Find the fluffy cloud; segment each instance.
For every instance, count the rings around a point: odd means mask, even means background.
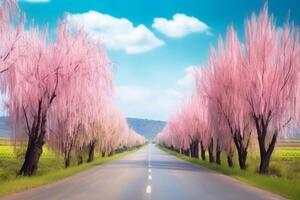
[[[70,28],[83,28],[89,35],[93,39],[101,41],[107,48],[115,50],[125,50],[126,53],[131,54],[135,54],[145,52],[151,50],[160,46],[164,45],[164,41],[157,38],[145,25],[141,24],[137,26],[134,26],[131,21],[125,18],[117,18],[109,15],[94,11],[90,11],[82,14],[74,14],[66,13],[66,21]]]
[[[47,3],[51,1],[49,0],[19,0],[22,2],[35,3]]]
[[[155,18],[152,27],[158,31],[170,37],[177,38],[179,38],[195,32],[210,34],[208,25],[196,18],[191,16],[188,16],[184,14],[176,13],[171,20],[169,20],[165,18]]]
[[[182,87],[188,87],[193,85],[194,84],[195,76],[195,70],[196,66],[190,66],[185,69],[185,75],[177,81],[177,84]]]
[[[169,96],[170,96],[179,100],[182,100],[190,96],[194,92],[195,86],[195,69],[197,66],[192,65],[185,68],[184,72],[185,71],[184,75],[179,79],[177,81],[177,86],[174,88],[170,88],[165,91],[165,93]]]
[[[171,96],[174,97],[179,98],[183,98],[183,94],[179,91],[173,88],[170,88],[166,90],[166,94]]]
[[[173,113],[178,109],[184,100],[193,94],[195,88],[194,85],[194,70],[196,66],[191,65],[185,68],[184,72],[181,78],[177,80],[173,88],[160,88],[154,89],[149,86],[149,87],[134,85],[121,85],[117,87],[117,97],[116,102],[117,104],[127,116],[138,117],[153,119],[160,119],[165,120]]]
[[[180,95],[177,91],[172,89],[164,90],[165,89],[159,90],[153,90],[152,88],[148,88],[143,86],[131,85],[123,85],[117,87],[117,94],[116,103],[119,108],[126,114],[126,116],[154,119],[166,120],[171,112],[172,113],[177,109],[181,102],[182,98],[175,95]]]
[[[147,98],[152,95],[152,92],[148,88],[140,86],[130,85],[124,85],[122,86],[118,86],[116,90],[117,96],[118,99],[124,101],[133,101],[135,102],[143,100]]]

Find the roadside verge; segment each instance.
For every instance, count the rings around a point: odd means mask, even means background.
[[[120,153],[114,154],[113,156],[109,157],[98,157],[92,162],[88,163],[84,163],[78,166],[72,166],[68,168],[59,169],[54,171],[49,171],[49,172],[42,175],[30,177],[19,177],[15,179],[9,181],[1,182],[0,191],[0,197],[11,194],[23,191],[54,182],[60,180],[64,178],[69,177],[84,171],[93,167],[96,166],[118,159],[122,158],[126,156],[139,150],[141,147],[137,148],[134,148],[130,150]]]
[[[290,180],[282,178],[274,177],[267,175],[263,175],[247,171],[243,171],[239,169],[235,168],[230,168],[226,166],[222,165],[218,165],[214,163],[210,163],[207,161],[203,161],[196,158],[192,158],[176,152],[159,145],[157,145],[159,148],[169,154],[174,156],[178,158],[189,162],[212,170],[231,177],[261,189],[269,191],[275,194],[278,194],[284,197],[291,199],[298,200],[300,197],[300,180]]]

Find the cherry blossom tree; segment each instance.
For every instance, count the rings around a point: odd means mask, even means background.
[[[300,53],[299,30],[294,26],[287,24],[280,28],[276,27],[272,16],[268,14],[266,5],[257,17],[254,13],[246,22],[245,29],[245,44],[240,43],[233,28],[229,27],[225,43],[220,39],[216,50],[212,50],[206,67],[198,69],[196,75],[196,89],[195,94],[199,102],[199,108],[196,112],[195,103],[185,105],[170,119],[166,127],[156,140],[162,144],[193,149],[193,142],[200,138],[196,133],[198,128],[206,130],[206,139],[211,162],[214,161],[213,153],[214,143],[216,146],[216,157],[217,163],[221,163],[220,156],[222,150],[226,150],[228,165],[232,166],[232,159],[233,153],[232,144],[235,145],[238,155],[240,168],[245,170],[248,149],[252,132],[257,135],[260,154],[260,173],[268,172],[269,163],[279,135],[285,133],[284,129],[293,119],[299,122],[299,85]]]
[[[198,108],[200,112],[198,112],[198,117],[200,117],[202,136],[203,140],[202,141],[206,145],[201,144],[201,150],[205,145],[206,146],[208,150],[209,156],[209,161],[211,162],[215,162],[214,155],[213,156],[214,141],[214,137],[210,120],[211,120],[211,117],[209,113],[210,99],[208,93],[210,86],[210,69],[205,67],[202,67],[197,70],[195,74],[196,84],[196,93],[198,104]],[[202,149],[201,152],[202,156],[202,159],[205,158],[205,153]]]
[[[260,153],[260,161],[259,172],[264,173],[268,172],[269,163],[273,151],[275,147],[278,136],[284,133],[283,128],[291,121],[294,108],[294,103],[296,92],[296,87],[299,81],[298,76],[300,62],[299,61],[299,37],[298,30],[294,27],[287,24],[282,28],[276,28],[273,17],[268,14],[267,6],[265,6],[258,17],[253,14],[251,18],[246,22],[245,33],[245,58],[243,68],[244,77],[241,83],[244,87],[244,94],[250,114],[255,125],[258,141]]]
[[[70,163],[70,159],[72,148],[76,142],[79,149],[88,144],[94,149],[94,131],[90,129],[99,114],[105,114],[100,110],[112,101],[112,82],[109,67],[109,61],[104,51],[95,44],[91,43],[83,32],[76,32],[74,36],[67,32],[63,24],[57,31],[58,38],[54,48],[55,58],[65,54],[64,58],[60,58],[60,66],[66,66],[60,69],[60,73],[68,79],[61,78],[61,82],[66,81],[68,82],[59,85],[58,90],[59,95],[51,109],[52,131],[56,133],[56,138],[63,150],[65,157],[65,166],[68,167]],[[89,160],[92,162],[93,152],[90,152]]]
[[[226,44],[220,39],[217,51],[213,50],[210,56],[209,68],[211,69],[207,75],[209,78],[209,87],[206,88],[209,99],[209,112],[211,117],[210,121],[212,125],[211,128],[214,129],[214,134],[217,141],[217,161],[220,162],[220,150],[218,146],[222,140],[223,146],[231,146],[233,140],[236,147],[238,154],[240,168],[245,170],[246,166],[247,150],[249,145],[251,133],[252,132],[250,120],[248,116],[248,110],[244,108],[244,100],[242,94],[243,87],[240,83],[242,78],[241,69],[243,59],[242,49],[233,27],[230,27],[227,35]],[[232,152],[229,147],[228,157]],[[228,144],[224,143],[228,141]]]
[[[39,158],[42,152],[42,147],[45,142],[47,127],[46,128],[48,110],[50,106],[55,98],[59,79],[58,72],[58,66],[54,63],[52,64],[48,55],[51,54],[51,47],[46,45],[46,37],[44,33],[40,33],[32,27],[22,39],[22,44],[23,48],[18,49],[21,55],[9,69],[5,74],[4,79],[5,86],[9,97],[8,106],[10,117],[12,122],[14,137],[24,139],[28,137],[28,144],[24,163],[19,174],[32,175],[36,172]]]
[[[14,65],[16,61],[20,55],[18,49],[22,47],[21,42],[23,36],[24,30],[24,22],[23,17],[19,15],[18,7],[16,1],[12,0],[4,0],[0,6],[0,41],[1,39],[0,48],[0,73],[6,72],[10,67],[10,66]]]
[[[212,133],[209,126],[209,118],[208,112],[209,112],[207,103],[208,103],[207,99],[203,96],[201,96],[198,94],[196,95],[195,95],[193,104],[194,104],[193,112],[196,119],[197,125],[196,133],[197,133],[199,141],[198,148],[200,151],[202,160],[206,160],[206,158],[205,153],[210,141],[212,134],[211,136]]]
[[[175,113],[171,117],[167,124],[163,130],[156,138],[156,142],[177,151],[185,154],[192,157],[199,158],[199,153],[201,150],[201,156],[204,161],[205,159],[205,151],[211,137],[208,127],[207,120],[207,108],[199,103],[204,102],[198,100],[196,96],[194,96],[186,101],[180,109]]]
[[[86,92],[81,94],[92,93],[87,86],[91,83],[98,84],[101,91],[101,83],[111,82],[106,72],[109,70],[107,64],[107,58],[103,56],[97,45],[92,44],[81,31],[71,33],[67,32],[65,26],[61,25],[57,30],[57,42],[47,41],[47,35],[33,27],[28,30],[22,40],[22,45],[24,48],[18,50],[22,56],[10,67],[5,76],[5,82],[9,97],[8,107],[13,126],[14,133],[16,138],[26,138],[28,135],[28,144],[24,163],[19,174],[28,175],[32,175],[36,172],[43,145],[46,141],[46,137],[48,133],[47,122],[49,115],[67,119],[67,121],[60,120],[60,126],[66,130],[61,133],[66,133],[73,140],[72,134],[81,126],[86,126],[88,119],[86,109],[87,106],[80,100],[84,98],[78,94],[81,90]],[[51,114],[51,107],[59,108],[59,110],[53,108],[56,115]],[[73,113],[78,112],[79,116]],[[93,89],[97,88],[94,85]]]
[[[135,132],[129,128],[125,118],[123,114],[119,110],[114,107],[110,107],[100,121],[98,121],[97,131],[98,133],[96,137],[96,148],[99,149],[103,156],[106,155],[110,156],[114,154],[114,152],[118,151],[122,151],[136,146],[142,146],[145,142],[145,138]]]
[[[56,37],[54,41],[49,38],[46,30],[42,30],[32,25],[24,30],[25,18],[18,10],[15,0],[3,0],[0,9],[0,56],[1,92],[8,96],[7,107],[12,123],[13,135],[15,140],[27,141],[27,146],[24,162],[19,172],[20,175],[32,176],[36,173],[40,156],[43,150],[43,146],[47,141],[58,152],[63,153],[65,157],[65,167],[69,166],[71,153],[74,146],[80,150],[87,147],[89,154],[88,162],[93,160],[95,147],[100,134],[97,128],[107,126],[109,119],[105,115],[110,116],[113,98],[113,86],[109,59],[100,44],[91,41],[83,31],[67,28],[63,21],[56,30]],[[110,153],[123,144],[129,146],[143,143],[145,139],[129,129],[124,117],[120,115],[115,115],[117,120],[110,124],[113,130],[108,137],[110,139],[106,143],[109,148]]]

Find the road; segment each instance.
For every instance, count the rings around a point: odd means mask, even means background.
[[[230,200],[240,199],[247,200],[274,199],[283,199],[283,198],[245,184],[233,179],[204,168],[196,166],[169,155],[159,149],[155,145],[151,144],[144,147],[138,151],[123,158],[96,167],[60,181],[24,192],[5,197],[4,199],[11,200],[29,199],[32,200],[66,200],[70,199],[75,200],[136,200],[170,200],[194,200],[198,199],[209,200],[217,200],[215,199]]]

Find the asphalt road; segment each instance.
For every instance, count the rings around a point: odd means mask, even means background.
[[[247,185],[231,178],[224,176],[201,167],[198,167],[169,155],[159,149],[151,144],[124,158],[99,166],[93,168],[69,178],[44,186],[21,193],[8,196],[3,199],[14,199],[18,200],[22,199],[31,200],[94,200],[141,200],[145,199],[162,200],[214,200],[218,199],[227,200],[236,200],[283,199],[283,198],[253,187]]]

